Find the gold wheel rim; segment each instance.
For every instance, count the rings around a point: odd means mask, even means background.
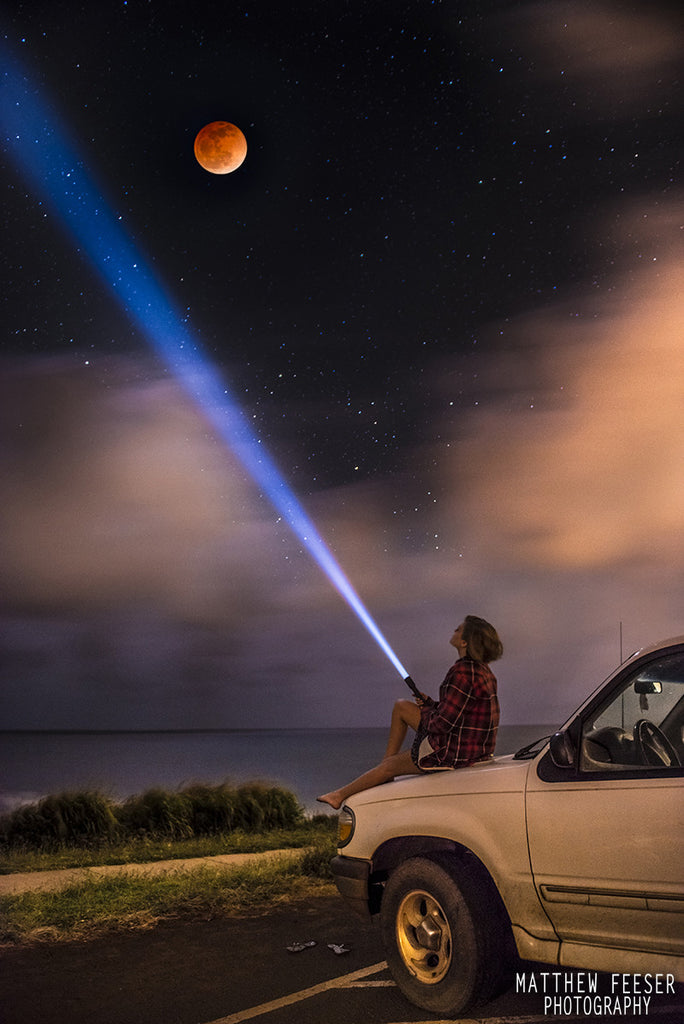
[[[453,946],[450,926],[441,906],[434,896],[423,890],[412,890],[401,900],[396,917],[396,932],[397,946],[405,967],[421,984],[436,984],[444,978],[451,964]]]

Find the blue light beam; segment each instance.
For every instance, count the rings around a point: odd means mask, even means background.
[[[78,252],[85,255],[129,317],[200,408],[218,433],[282,516],[403,678],[409,676],[314,524],[246,418],[234,396],[167,295],[149,265],[123,229],[122,218],[114,215],[94,184],[58,116],[40,96],[40,90],[14,56],[0,46],[3,67],[0,117],[5,147],[21,173],[39,196],[48,201],[72,236]]]

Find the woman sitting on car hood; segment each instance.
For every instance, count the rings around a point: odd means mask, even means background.
[[[499,707],[497,695],[497,681],[488,664],[502,656],[503,646],[494,627],[484,619],[469,614],[453,633],[449,643],[459,652],[459,658],[449,670],[441,686],[438,701],[422,694],[415,701],[400,699],[394,705],[386,751],[379,764],[342,788],[320,796],[318,800],[338,810],[346,799],[354,794],[392,780],[397,776],[459,768],[487,759],[493,754],[499,721]],[[417,731],[411,750],[401,750],[409,726]]]

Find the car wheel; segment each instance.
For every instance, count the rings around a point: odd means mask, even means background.
[[[436,859],[414,858],[403,863],[391,874],[385,888],[380,911],[382,937],[389,968],[398,986],[407,998],[417,1006],[440,1014],[456,1015],[492,997],[506,967],[505,931],[502,906],[480,873],[469,864],[459,861],[452,867],[444,857]]]

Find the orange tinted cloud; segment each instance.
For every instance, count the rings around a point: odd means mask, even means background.
[[[609,103],[612,117],[616,114],[616,103],[643,108],[657,96],[668,71],[675,73],[681,59],[683,38],[680,23],[660,10],[650,10],[645,4],[640,11],[625,10],[623,5],[607,2],[589,3],[576,0],[544,0],[515,9],[508,19],[515,36],[534,59],[537,70],[558,82],[560,75],[570,88],[582,88],[593,105],[599,108]]]
[[[475,534],[481,547],[509,564],[567,568],[596,568],[643,559],[659,559],[669,566],[680,558],[684,519],[684,258],[672,240],[681,245],[682,208],[674,207],[659,214],[663,222],[639,239],[646,259],[637,261],[630,241],[620,283],[600,300],[589,294],[565,306],[541,312],[517,323],[514,333],[523,344],[502,355],[498,372],[510,381],[512,368],[508,361],[518,353],[522,364],[520,386],[527,398],[513,410],[505,401],[479,412],[466,442],[453,441],[447,465],[453,481],[453,506],[468,509],[460,516],[471,536]],[[622,217],[625,234],[632,237],[637,223],[644,225],[644,207]],[[530,388],[530,376],[542,381],[536,394]]]

